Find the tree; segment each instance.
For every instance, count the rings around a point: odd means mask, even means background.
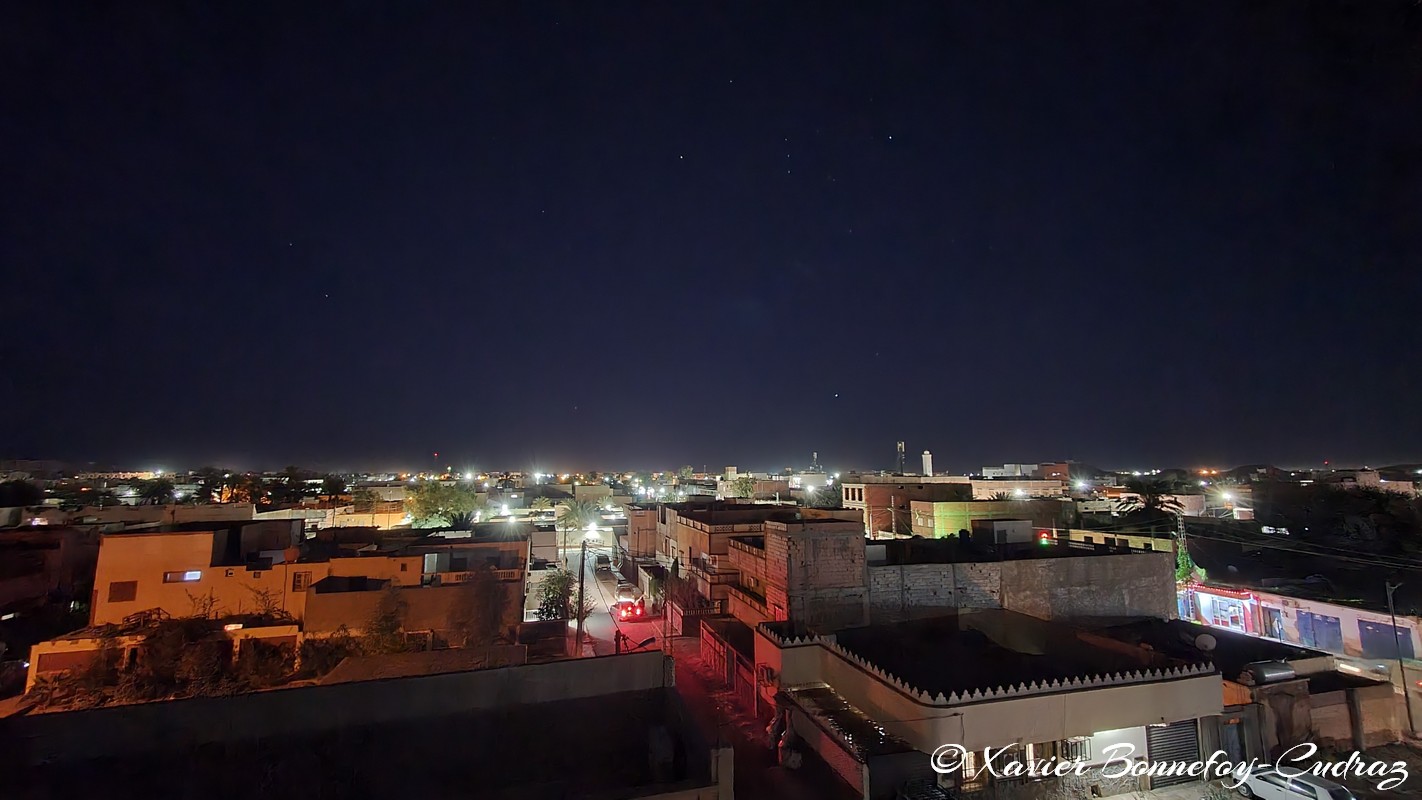
[[[222,502],[236,502],[258,504],[266,503],[267,488],[261,476],[257,475],[231,473],[225,479],[222,494]]]
[[[504,631],[503,623],[508,603],[508,594],[492,567],[485,565],[474,571],[469,580],[460,585],[451,618],[451,644],[466,647],[491,645],[503,637]]]
[[[576,587],[577,577],[571,571],[556,567],[545,575],[540,586],[540,599],[536,614],[539,620],[570,619],[572,600]]]
[[[808,504],[813,507],[822,508],[840,508],[842,504],[842,493],[840,487],[834,484],[830,483],[815,490],[809,500]]]
[[[1004,501],[1013,499],[1011,494],[1009,492],[1001,491],[996,491],[991,494],[989,499],[997,501]]]
[[[407,605],[398,588],[392,582],[382,593],[376,608],[366,624],[363,644],[364,651],[376,654],[384,654],[404,652],[409,649],[403,630],[403,623]]]
[[[0,507],[18,507],[39,505],[43,503],[44,493],[37,485],[24,480],[13,480],[0,483]]]
[[[379,496],[372,489],[366,488],[357,488],[352,494],[352,499],[357,513],[374,513],[376,507],[380,500]]]
[[[733,496],[748,499],[754,499],[756,494],[757,480],[751,476],[739,476],[731,483],[731,489]]]
[[[333,498],[337,496],[345,494],[347,490],[347,482],[343,477],[333,474],[328,474],[324,476],[322,483],[322,494],[329,498]]]
[[[211,503],[222,492],[227,471],[222,469],[210,466],[205,466],[193,473],[191,480],[197,487],[188,498],[193,503]]]
[[[541,496],[532,500],[530,504],[530,509],[536,511],[547,511],[553,508],[552,502],[546,497]]]
[[[458,515],[473,514],[478,508],[479,500],[476,492],[470,487],[456,483],[445,484],[435,481],[423,481],[408,489],[404,508],[418,526],[427,527],[452,524]]]
[[[1184,582],[1203,576],[1202,572],[1192,559],[1187,548],[1185,539],[1181,537],[1176,543],[1176,571],[1175,575],[1177,582]]]
[[[586,529],[588,526],[600,523],[602,510],[596,503],[588,500],[572,499],[563,503],[563,514],[557,518],[557,525],[563,532],[563,543],[565,551],[569,545],[568,536],[569,531]]]
[[[1133,495],[1121,498],[1116,504],[1117,510],[1123,514],[1135,516],[1144,521],[1156,521],[1177,518],[1183,511],[1183,505],[1171,494],[1169,483],[1160,480],[1132,479],[1126,483],[1125,489]]]
[[[267,487],[268,496],[272,504],[298,504],[311,493],[306,481],[315,477],[315,473],[295,466],[287,466]]]
[[[166,478],[158,478],[151,480],[139,482],[137,493],[143,505],[164,505],[172,502],[174,498],[174,484]]]
[[[694,472],[692,465],[684,465],[679,469],[677,474],[678,482],[683,483],[691,482]]]

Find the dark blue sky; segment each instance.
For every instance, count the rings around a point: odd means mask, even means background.
[[[1422,336],[1422,8],[1413,2],[1127,2],[390,4],[336,11],[332,4],[10,4],[2,14],[0,235],[6,290],[0,454],[125,462],[427,466],[431,450],[455,464],[561,467],[803,464],[814,449],[832,466],[888,466],[897,438],[946,467],[1069,457],[1105,465],[1422,459],[1419,354]]]

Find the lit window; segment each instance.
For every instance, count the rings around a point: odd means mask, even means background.
[[[194,570],[184,571],[164,572],[164,583],[195,582],[201,579],[201,571]]]
[[[306,590],[311,585],[311,572],[307,571],[293,573],[292,586],[292,591],[297,592]]]
[[[1068,761],[1085,761],[1092,758],[1090,737],[1074,737],[1058,743],[1058,755],[1061,760]]]

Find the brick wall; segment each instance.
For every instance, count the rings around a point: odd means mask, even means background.
[[[883,622],[937,615],[952,608],[999,608],[1001,579],[998,563],[978,564],[924,564],[872,567],[868,570],[872,621]]]
[[[767,548],[773,540],[784,541],[787,562],[786,585],[788,618],[808,624],[829,627],[863,624],[866,620],[868,591],[866,583],[864,535],[856,530],[846,532],[834,531],[792,530],[788,532],[772,523],[767,523]]]

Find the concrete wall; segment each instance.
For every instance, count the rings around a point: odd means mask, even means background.
[[[1067,501],[1038,499],[1016,500],[979,500],[959,502],[938,502],[916,501],[911,503],[910,523],[913,534],[931,538],[943,538],[957,535],[960,530],[971,530],[973,520],[1012,519],[1028,519],[1038,528],[1069,528],[1075,514],[1074,505]]]
[[[1362,747],[1369,748],[1398,741],[1400,737],[1400,724],[1396,694],[1389,683],[1375,686],[1351,688],[1311,695],[1309,699],[1311,718],[1311,730],[1317,742],[1343,750],[1355,749],[1355,719],[1363,738]]]
[[[630,555],[637,558],[653,558],[657,555],[659,540],[657,525],[657,514],[654,508],[629,508],[626,511],[628,523],[627,540],[627,548]]]
[[[140,753],[156,749],[324,731],[369,724],[434,717],[510,705],[540,703],[657,688],[663,686],[663,657],[660,651],[583,659],[489,670],[268,691],[231,697],[193,699],[80,711],[0,718],[0,739],[12,744],[0,749],[0,769]]]
[[[865,796],[867,786],[867,777],[865,765],[856,760],[835,738],[808,715],[796,707],[790,715],[790,726],[807,747],[819,755],[840,778],[844,781],[858,794]]]
[[[1141,553],[1125,555],[1100,555],[959,564],[924,564],[875,566],[868,568],[871,621],[886,622],[937,615],[950,608],[1004,608],[1044,619],[1107,616],[1144,616],[1172,618],[1176,608],[1173,558],[1167,553]]]
[[[1168,553],[1139,553],[1131,554],[1011,561],[1002,563],[1002,601],[1005,608],[1045,619],[1103,616],[1148,616],[1165,619],[1175,617],[1177,608],[1174,577],[1175,559]]]

